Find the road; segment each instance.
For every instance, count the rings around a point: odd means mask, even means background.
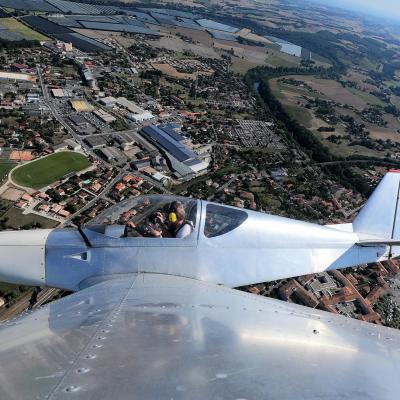
[[[109,182],[105,187],[102,192],[90,201],[83,207],[75,213],[72,215],[60,225],[61,228],[70,222],[76,217],[78,216],[85,211],[89,209],[97,202],[102,198],[106,199],[108,193],[111,189],[127,172],[126,170],[120,170],[120,171],[116,176],[116,177]]]
[[[62,125],[73,138],[76,142],[80,144],[85,153],[91,156],[99,161],[100,163],[110,167],[111,165],[107,163],[102,159],[95,154],[91,149],[84,141],[81,135],[74,131],[74,130],[64,119],[58,112],[56,108],[53,103],[53,101],[50,97],[46,86],[44,82],[40,67],[37,67],[37,72],[45,104],[48,106],[55,119]]]
[[[89,202],[81,209],[75,213],[62,223],[61,227],[70,222],[71,220],[90,208],[98,201],[102,198],[107,198],[108,193],[117,182],[119,180],[126,174],[130,172],[128,169],[128,164],[125,168],[120,168],[108,163],[100,157],[84,142],[84,138],[80,135],[64,120],[63,116],[59,114],[49,95],[47,88],[44,82],[42,72],[40,67],[37,67],[37,72],[45,104],[48,106],[55,119],[67,130],[76,142],[80,144],[84,152],[97,160],[99,164],[103,165],[108,168],[112,167],[118,171],[117,176],[106,186],[102,192]],[[148,176],[136,171],[133,173],[159,189],[162,193],[171,194],[162,184]],[[108,135],[118,134],[120,132],[109,132]],[[103,135],[104,133],[90,135],[90,136]],[[127,81],[125,83],[129,85],[133,85]]]

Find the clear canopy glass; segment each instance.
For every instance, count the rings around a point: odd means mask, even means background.
[[[87,224],[85,228],[113,237],[174,237],[170,230],[169,217],[170,211],[178,204],[182,205],[186,215],[185,219],[191,224],[193,228],[196,226],[197,210],[197,200],[194,200],[176,196],[153,195],[130,198],[109,208]],[[157,235],[161,232],[160,236]]]

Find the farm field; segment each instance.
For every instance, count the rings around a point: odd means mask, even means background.
[[[348,88],[346,89],[358,97],[362,99],[369,105],[374,105],[383,106],[385,105],[380,99],[373,95],[367,92],[362,91],[354,88]]]
[[[321,99],[330,100],[351,106],[360,111],[367,107],[370,105],[384,105],[382,101],[370,93],[352,88],[343,88],[341,84],[333,80],[326,79],[322,79],[311,76],[292,75],[285,77],[304,82],[307,85],[312,88],[313,92],[311,92],[306,88],[296,87],[289,85],[285,85],[278,83],[276,79],[271,80],[271,88],[276,96],[282,100],[287,100],[290,102],[297,100],[304,95],[315,97],[317,96]]]
[[[366,122],[362,120],[355,110],[360,111],[372,105],[382,105],[381,100],[367,92],[342,86],[339,82],[317,78],[312,76],[291,75],[286,77],[305,83],[301,86],[297,86],[278,81],[279,78],[271,79],[270,84],[271,91],[284,107],[289,116],[297,121],[303,126],[311,130],[332,153],[341,156],[355,155],[356,154],[366,156],[383,156],[379,151],[354,144],[350,145],[350,141],[344,138],[347,134],[343,124],[336,124],[334,132],[320,132],[318,128],[330,126],[325,121],[317,117],[313,111],[305,107],[307,102],[306,98],[312,99],[317,97],[322,100],[331,100],[346,105],[354,107],[354,110],[343,107],[335,106],[336,115],[346,115],[353,118],[358,123],[364,123],[366,128],[370,133],[370,138],[374,140],[389,140],[400,143],[400,133],[396,132],[400,129],[400,123],[398,119],[389,114],[384,114],[383,118],[387,125],[383,127]],[[328,139],[332,134],[338,137],[344,137],[336,143],[332,143]]]
[[[60,179],[67,174],[73,172],[77,172],[86,168],[91,165],[85,156],[79,153],[71,152],[59,152],[24,165],[16,169],[12,173],[12,180],[19,185],[36,189],[39,189],[48,185]]]
[[[300,58],[299,58],[285,54],[278,52],[270,54],[266,60],[266,63],[272,66],[277,67],[295,67],[299,65],[300,63]]]
[[[368,104],[373,105],[382,104],[382,102],[376,97],[366,92],[351,88],[344,88],[340,83],[333,80],[316,78],[311,76],[299,76],[293,75],[292,78],[300,80],[304,82],[316,91],[330,99],[339,103],[346,104],[355,108],[361,110],[368,106]]]
[[[146,42],[154,48],[166,49],[177,52],[189,51],[198,56],[220,59],[220,56],[217,51],[213,48],[211,35],[206,32],[183,28],[167,27],[159,26],[158,30],[165,35],[158,39]],[[192,43],[187,43],[180,38],[175,34],[180,34],[191,38],[196,42]]]
[[[33,30],[23,24],[19,21],[13,18],[0,18],[0,25],[9,31],[14,32],[22,36],[24,39],[29,40],[46,41],[50,39],[40,33]]]
[[[164,74],[172,77],[178,79],[180,79],[195,80],[196,76],[193,74],[183,73],[179,72],[172,66],[168,64],[153,63],[152,65],[156,70],[160,71]]]

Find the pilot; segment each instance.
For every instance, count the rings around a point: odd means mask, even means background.
[[[193,223],[186,219],[186,213],[184,205],[180,201],[175,201],[170,204],[168,213],[167,222],[163,213],[159,212],[157,216],[161,223],[167,225],[168,236],[170,237],[183,239],[189,236],[192,232],[194,228]],[[164,237],[163,233],[161,229],[152,229],[151,233],[153,237]]]

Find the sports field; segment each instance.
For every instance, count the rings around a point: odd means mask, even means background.
[[[33,30],[23,24],[19,21],[13,18],[0,18],[0,25],[5,27],[7,30],[18,33],[26,39],[29,40],[46,41],[50,39],[40,33]]]
[[[11,177],[14,182],[19,185],[36,189],[42,188],[60,179],[67,174],[85,169],[91,165],[85,156],[79,153],[66,151],[67,152],[59,152],[24,165],[14,170]]]

